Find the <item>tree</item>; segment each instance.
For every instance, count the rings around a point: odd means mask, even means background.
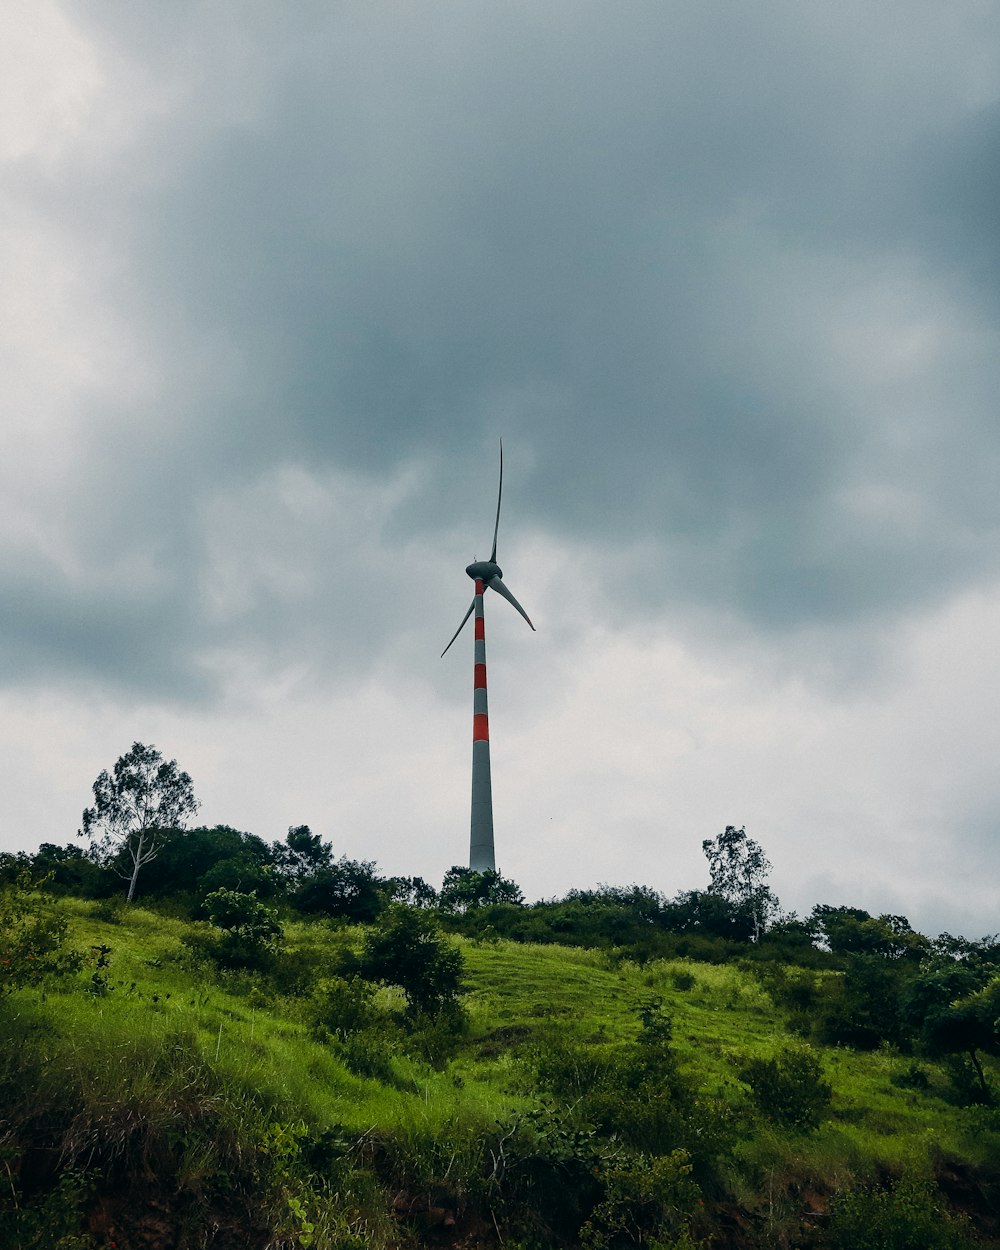
[[[438,901],[438,892],[420,876],[399,876],[385,879],[383,883],[383,888],[389,901],[403,903],[413,907],[426,908],[435,906]]]
[[[929,940],[913,929],[905,916],[888,914],[872,917],[866,910],[849,907],[818,904],[812,910],[810,922],[832,954],[868,954],[891,960],[905,959],[917,962],[931,949]]]
[[[118,759],[111,775],[104,769],[93,783],[94,805],[84,810],[79,836],[90,838],[95,857],[129,879],[127,900],[133,899],[140,868],[156,856],[162,844],[172,831],[181,828],[198,809],[190,776],[179,770],[176,760],[165,762],[156,747],[134,742],[130,751]],[[131,862],[131,869],[122,872],[118,864]]]
[[[291,904],[300,912],[342,917],[359,922],[371,922],[385,909],[386,901],[373,861],[352,861],[343,855],[339,861],[333,862],[302,878],[290,897]]]
[[[720,896],[736,907],[746,912],[752,924],[754,940],[759,940],[769,921],[779,910],[778,900],[767,884],[767,878],[771,865],[760,845],[746,836],[745,829],[728,826],[718,838],[703,840],[703,850],[709,861],[711,880],[711,892]]]
[[[698,933],[713,938],[721,938],[731,941],[746,942],[754,938],[755,928],[753,917],[745,906],[715,890],[703,891],[681,891],[676,898],[665,903],[662,909],[660,924],[670,933]]]
[[[276,857],[283,873],[293,885],[301,884],[305,879],[331,867],[333,860],[332,845],[321,840],[321,836],[313,833],[308,825],[290,826],[284,844],[276,844]]]
[[[247,892],[254,890],[259,898],[269,898],[278,893],[284,882],[275,865],[275,848],[257,836],[225,825],[217,825],[211,828],[197,827],[175,831],[162,846],[155,860],[143,870],[143,892],[146,897],[174,896],[192,904],[200,903],[205,895],[221,887]]]
[[[113,874],[101,867],[77,844],[68,844],[63,846],[42,842],[35,856],[25,857],[35,878],[44,878],[47,890],[52,893],[72,894],[79,897],[96,898],[107,897],[117,891],[118,887]]]
[[[463,866],[452,866],[445,875],[439,897],[439,905],[443,910],[461,913],[471,908],[490,905],[505,904],[520,906],[524,901],[523,893],[514,881],[504,878],[494,870],[477,871]]]
[[[992,1101],[992,1095],[978,1055],[980,1051],[995,1057],[1000,1057],[1000,976],[975,992],[931,1012],[924,1023],[923,1038],[927,1050],[933,1055],[964,1052],[970,1059],[978,1079],[982,1100],[988,1103]]]

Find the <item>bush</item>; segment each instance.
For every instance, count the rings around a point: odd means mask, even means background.
[[[809,1132],[817,1127],[832,1099],[832,1087],[823,1078],[823,1069],[817,1057],[808,1049],[789,1049],[769,1059],[752,1059],[745,1064],[739,1073],[739,1079],[749,1086],[754,1104],[766,1118],[779,1125]]]
[[[537,1246],[572,1238],[604,1194],[603,1177],[611,1161],[606,1143],[601,1142],[593,1126],[580,1120],[572,1109],[545,1099],[528,1112],[508,1122],[497,1122],[496,1134],[485,1136],[490,1204],[501,1208],[517,1230],[530,1235],[525,1245]]]
[[[409,1016],[403,1040],[403,1046],[406,1052],[437,1070],[443,1070],[457,1053],[468,1033],[468,1018],[459,1003],[453,1003],[435,1013],[416,1013]]]
[[[603,1133],[614,1136],[633,1149],[651,1155],[665,1155],[683,1147],[701,1168],[719,1149],[715,1108],[697,1100],[690,1079],[680,1069],[673,1046],[671,1020],[654,1000],[639,1007],[642,1028],[634,1041],[616,1047],[587,1044],[565,1036],[564,1032],[553,1032],[535,1049],[534,1058],[538,1084],[556,1096],[579,1107],[581,1113]]]
[[[678,1150],[652,1159],[641,1156],[619,1162],[604,1175],[604,1195],[580,1230],[580,1244],[587,1250],[606,1250],[622,1244],[691,1245],[687,1237],[687,1226],[700,1197],[700,1190],[691,1177],[692,1168],[689,1156],[684,1150]]]
[[[375,1006],[375,988],[369,983],[355,976],[325,978],[316,985],[303,1008],[303,1015],[315,1039],[330,1046],[333,1052],[352,1073],[391,1085],[400,1085],[391,1057],[397,1049],[396,1037],[397,1029]]]
[[[462,957],[441,932],[433,917],[423,911],[397,904],[390,907],[385,916],[367,933],[359,966],[360,975],[367,979],[401,987],[407,995],[411,1014],[433,1016],[456,1007],[461,987]]]
[[[971,1250],[976,1245],[969,1222],[965,1218],[950,1211],[936,1186],[928,1180],[904,1177],[892,1188],[869,1187],[848,1192],[833,1204],[830,1225],[830,1244],[834,1250]]]
[[[23,1250],[96,1250],[96,1242],[91,1236],[81,1231],[84,1223],[84,1209],[94,1185],[82,1171],[68,1170],[63,1173],[49,1190],[37,1195],[33,1195],[8,1209],[0,1209],[0,1244]]]
[[[412,1083],[401,1080],[393,1064],[394,1044],[384,1027],[377,1031],[370,1029],[350,1034],[341,1041],[333,1043],[334,1052],[349,1071],[356,1075],[398,1088],[412,1089]]]
[[[306,1007],[306,1018],[314,1035],[323,1040],[331,1036],[344,1040],[348,1035],[366,1028],[374,1022],[378,1014],[374,1006],[375,987],[357,977],[344,978],[334,977],[324,979],[317,984]]]
[[[930,1086],[930,1079],[927,1069],[912,1060],[903,1071],[890,1076],[890,1083],[898,1088],[918,1090],[927,1090]]]
[[[266,965],[271,955],[283,937],[283,931],[275,912],[257,899],[255,891],[247,893],[223,887],[206,896],[203,906],[210,922],[214,927],[223,931],[222,939],[216,943],[214,953],[217,962],[229,967],[259,968]]]
[[[80,952],[63,950],[68,926],[65,917],[52,911],[35,888],[27,872],[22,872],[14,882],[0,889],[0,995],[27,985],[37,985],[48,975],[58,976],[77,971],[83,965]]]
[[[578,1100],[604,1085],[611,1083],[613,1068],[612,1060],[606,1049],[584,1044],[567,1037],[562,1030],[554,1031],[538,1041],[531,1054],[538,1084],[545,1090],[564,1100]]]

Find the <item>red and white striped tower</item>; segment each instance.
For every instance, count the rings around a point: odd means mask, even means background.
[[[470,850],[470,868],[479,872],[495,869],[495,859],[489,738],[484,605],[484,583],[481,577],[475,580],[474,612],[475,616],[473,742]]]

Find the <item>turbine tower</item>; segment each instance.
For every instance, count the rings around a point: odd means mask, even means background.
[[[501,439],[500,446],[500,471],[497,510],[491,555],[489,561],[475,561],[465,570],[475,583],[475,594],[472,602],[455,633],[442,653],[443,657],[459,635],[471,615],[475,614],[473,737],[470,850],[470,869],[480,872],[495,869],[495,862],[488,718],[484,602],[484,594],[487,589],[495,591],[513,605],[534,632],[534,627],[529,617],[502,580],[502,571],[496,561],[497,541],[502,493],[503,455]]]

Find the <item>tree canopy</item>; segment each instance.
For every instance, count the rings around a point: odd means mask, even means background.
[[[132,867],[123,874],[128,880],[127,899],[132,901],[141,867],[156,856],[164,840],[175,830],[182,827],[198,808],[190,775],[178,769],[177,760],[165,761],[155,746],[134,742],[130,750],[118,759],[111,774],[103,769],[93,784],[94,804],[83,812],[80,836],[89,837],[97,859],[120,871],[122,858]]]

